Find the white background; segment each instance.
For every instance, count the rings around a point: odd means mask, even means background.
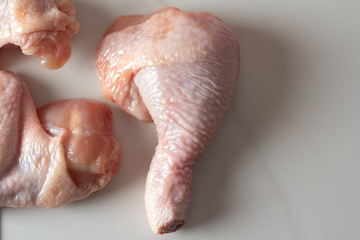
[[[70,204],[58,209],[25,208],[21,209],[1,208],[1,240],[34,239],[41,240],[76,239],[175,239],[318,240],[360,240],[360,126],[360,0],[339,1],[328,0],[304,1],[269,0],[218,1],[212,0],[155,1],[73,0],[81,26],[78,34],[72,38],[73,56],[61,70],[53,71],[43,68],[34,57],[24,56],[19,51],[12,49],[0,50],[0,68],[14,71],[26,81],[37,106],[62,98],[82,98],[95,99],[106,103],[113,111],[115,135],[122,147],[122,163],[119,173],[106,188],[84,200]],[[152,234],[146,218],[143,198],[146,174],[157,140],[154,126],[150,123],[142,123],[124,114],[113,104],[102,98],[94,63],[96,48],[104,32],[118,15],[146,14],[167,6],[176,6],[187,11],[209,11],[221,18],[232,28],[239,40],[241,49],[241,72],[231,107],[210,147],[201,157],[194,171],[193,186],[193,197],[187,223],[182,229],[175,233],[163,236]]]

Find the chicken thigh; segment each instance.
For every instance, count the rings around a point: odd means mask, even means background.
[[[69,58],[71,54],[70,37],[78,31],[79,25],[75,18],[75,10],[72,4],[67,0],[25,0],[21,1],[15,0],[0,0],[0,47],[9,44],[20,46],[24,54],[29,55],[33,55],[39,58],[42,64],[48,68],[53,69],[57,69],[64,65]]]
[[[21,79],[11,72],[0,71],[0,206],[19,207],[25,207],[35,205],[48,208],[58,207],[68,202],[85,198],[91,193],[104,187],[117,172],[120,161],[120,148],[112,133],[112,116],[110,110],[102,104],[91,101],[77,99],[57,101],[41,107],[38,111],[38,116],[29,92]]]
[[[157,128],[158,142],[148,174],[145,193],[145,204],[150,225],[153,231],[160,234],[176,231],[184,224],[191,198],[191,183],[193,167],[199,156],[208,146],[230,103],[239,72],[239,43],[232,31],[218,18],[209,13],[195,13],[185,12],[175,8],[167,8],[146,16],[135,15],[119,17],[107,31],[98,48],[96,64],[104,96],[117,103],[123,111],[141,120],[148,121],[153,120]]]

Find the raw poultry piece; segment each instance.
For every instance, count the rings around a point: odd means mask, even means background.
[[[153,120],[156,126],[158,137],[158,143],[148,174],[145,193],[145,204],[150,225],[153,231],[160,234],[176,231],[184,224],[191,198],[191,183],[193,167],[198,157],[208,146],[229,105],[239,72],[239,44],[234,34],[220,19],[209,13],[196,13],[184,12],[174,8],[167,8],[146,16],[135,15],[119,17],[107,31],[98,48],[96,64],[104,96],[117,103],[122,110],[139,119],[146,121]]]
[[[55,0],[0,0],[0,47],[9,44],[20,46],[24,54],[29,55],[33,55],[39,58],[42,64],[48,68],[55,69],[62,67],[67,61],[71,54],[70,37],[78,31],[79,25],[75,18],[75,10],[72,4],[67,0],[63,0],[59,1]]]
[[[27,88],[22,80],[11,72],[0,71],[0,206],[19,207],[25,207],[35,205],[48,208],[58,207],[68,202],[85,198],[91,193],[104,187],[117,172],[120,161],[120,148],[112,133],[112,115],[110,110],[102,104],[91,101],[77,99],[57,101],[44,106],[39,109],[37,114],[33,101]]]

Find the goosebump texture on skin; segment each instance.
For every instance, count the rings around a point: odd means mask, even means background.
[[[185,222],[191,198],[191,183],[193,167],[199,156],[208,146],[230,103],[239,72],[239,43],[232,31],[220,19],[209,13],[195,13],[185,12],[175,8],[166,8],[149,15],[120,16],[107,31],[99,46],[97,53],[96,64],[104,96],[117,103],[122,110],[138,119],[145,121],[154,121],[157,130],[158,142],[148,173],[145,192],[145,204],[150,226],[155,233],[161,234],[175,231],[181,227]]]

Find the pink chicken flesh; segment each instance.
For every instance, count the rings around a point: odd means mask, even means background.
[[[0,0],[0,47],[10,44],[16,45],[21,47],[23,53],[27,55],[33,55],[39,58],[42,64],[51,69],[57,69],[64,65],[69,58],[71,54],[70,37],[78,31],[79,25],[75,18],[75,10],[72,4],[67,0],[35,0],[29,1],[7,0]]]
[[[19,207],[25,207],[35,205],[48,208],[58,207],[68,202],[85,198],[91,193],[104,187],[117,172],[120,161],[120,149],[119,145],[113,136],[111,127],[112,117],[110,110],[100,103],[78,99],[57,101],[44,106],[39,109],[37,114],[34,104],[24,82],[14,74],[10,72],[0,71],[0,206]]]
[[[184,224],[191,197],[191,189],[192,169],[198,157],[207,147],[229,105],[239,72],[239,43],[233,33],[220,19],[209,13],[188,13],[175,8],[167,8],[146,16],[135,15],[119,17],[107,31],[98,48],[96,64],[104,96],[117,103],[122,110],[139,119],[146,121],[153,120],[157,128],[158,144],[150,166],[146,184],[145,201],[148,218],[153,232],[162,234],[175,231]]]

